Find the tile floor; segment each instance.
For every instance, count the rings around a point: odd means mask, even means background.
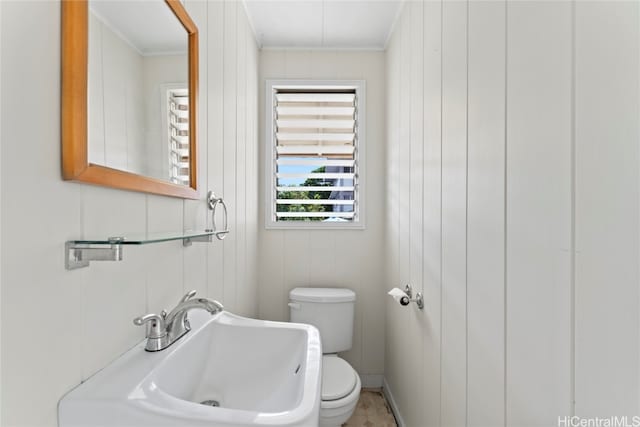
[[[357,406],[353,415],[342,427],[397,427],[394,417],[382,393],[381,389],[362,389],[360,397]]]

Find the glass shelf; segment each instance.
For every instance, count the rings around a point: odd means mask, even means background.
[[[125,245],[141,245],[165,242],[177,240],[206,241],[205,238],[214,236],[217,234],[222,234],[225,232],[208,230],[200,230],[198,231],[170,232],[158,233],[138,233],[126,234],[123,236],[117,236],[99,239],[78,239],[68,241],[77,245],[112,245],[116,244]]]
[[[123,236],[111,237],[100,239],[80,239],[70,240],[65,243],[65,267],[69,270],[76,269],[89,266],[90,261],[121,261],[123,257],[123,247],[127,245],[141,245],[181,240],[184,246],[189,246],[194,242],[212,242],[214,236],[221,241],[229,232],[228,230],[220,231],[207,230],[197,231],[193,231],[153,233],[127,234]]]

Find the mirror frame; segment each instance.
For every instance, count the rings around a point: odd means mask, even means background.
[[[62,24],[62,103],[61,107],[62,173],[63,179],[127,190],[192,199],[198,199],[197,182],[197,143],[196,132],[198,89],[198,29],[179,0],[164,0],[188,33],[189,118],[190,180],[189,186],[176,184],[156,178],[150,177],[91,163],[88,159],[88,86],[88,0],[62,0]]]

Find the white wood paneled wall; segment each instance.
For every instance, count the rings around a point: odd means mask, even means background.
[[[570,261],[571,241],[571,144],[571,6],[570,2],[548,3],[527,2],[519,4],[514,2],[507,5],[507,79],[506,268],[506,419],[508,423],[533,426],[548,424],[560,416],[571,412],[571,266]],[[540,35],[541,25],[546,30]]]
[[[233,313],[257,316],[256,258],[257,234],[257,90],[258,50],[241,2],[186,0],[185,5],[200,30],[199,178],[202,201],[188,201],[64,182],[60,176],[59,106],[60,102],[60,3],[56,1],[2,2],[1,45],[2,124],[2,150],[2,248],[1,270],[2,290],[2,415],[1,426],[57,426],[56,404],[62,395],[143,339],[144,331],[131,323],[132,317],[174,306],[185,291],[196,288],[199,294],[218,299]],[[224,196],[229,206],[231,233],[225,240],[183,248],[180,241],[127,249],[122,263],[93,263],[89,269],[65,271],[63,247],[66,240],[86,236],[110,236],[128,232],[170,231],[205,227],[208,214],[203,200],[209,188]]]
[[[576,184],[575,202],[576,214],[575,231],[576,265],[575,346],[576,412],[590,416],[610,412],[625,415],[638,415],[638,377],[640,373],[638,335],[640,284],[638,231],[640,218],[638,204],[639,137],[640,113],[639,33],[640,7],[639,2],[627,3],[580,2],[575,4],[575,95],[575,178]]]
[[[343,355],[363,377],[366,385],[380,385],[384,367],[384,323],[385,283],[382,270],[384,215],[384,143],[385,103],[384,52],[280,50],[262,50],[260,54],[260,107],[262,159],[266,145],[264,126],[264,83],[266,79],[366,80],[366,140],[362,141],[366,146],[366,199],[366,230],[264,230],[264,191],[260,192],[259,216],[260,220],[259,307],[260,318],[271,320],[289,321],[288,294],[292,288],[309,286],[350,288],[357,293],[353,348]]]
[[[387,252],[389,284],[409,281],[427,297],[424,312],[387,302],[385,380],[406,426],[556,426],[560,415],[594,416],[633,415],[640,414],[640,301],[640,176],[639,172],[640,106],[640,19],[638,2],[600,2],[407,1],[387,49]]]
[[[467,231],[467,335],[468,367],[467,392],[468,424],[472,426],[504,426],[504,383],[505,379],[504,330],[504,293],[505,256],[504,246],[505,232],[505,208],[504,204],[505,184],[505,10],[503,2],[480,3],[471,1],[468,6],[468,106]]]
[[[3,178],[2,171],[2,134],[2,116],[0,113],[0,190],[2,187]],[[2,383],[3,352],[2,333],[2,329],[0,326],[0,386]],[[2,318],[2,282],[3,278],[2,269],[2,264],[0,261],[0,321]],[[0,195],[0,242],[2,242],[2,207],[3,201]],[[2,56],[0,53],[0,99],[2,99]],[[2,23],[2,3],[0,3],[0,29]],[[0,403],[0,422],[1,422],[3,413],[2,404]],[[2,403],[3,395],[2,386],[0,389],[0,400]],[[2,244],[0,244],[0,260],[2,260]],[[2,31],[0,30],[0,46],[2,46]]]

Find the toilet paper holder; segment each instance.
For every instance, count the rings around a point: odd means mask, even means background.
[[[413,294],[412,288],[410,284],[406,284],[404,291],[407,295],[409,298],[408,302],[406,304],[402,304],[402,301],[401,304],[403,305],[407,305],[411,302],[415,302],[420,310],[424,308],[424,300],[423,296],[421,292],[417,292],[414,299]]]

